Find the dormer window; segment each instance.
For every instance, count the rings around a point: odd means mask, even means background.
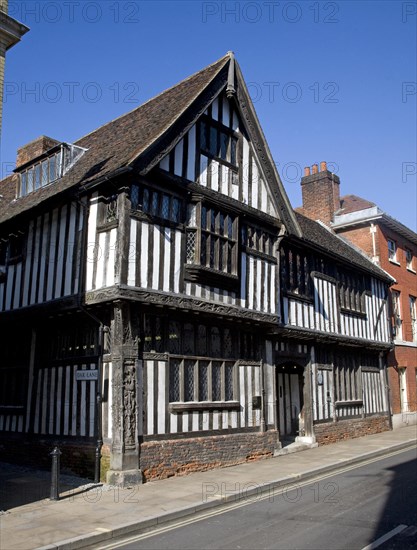
[[[50,184],[54,182],[63,176],[82,155],[86,151],[83,148],[67,144],[61,144],[57,147],[55,147],[25,167],[20,167],[18,170],[20,177],[18,181],[17,198],[22,197]]]
[[[20,185],[18,189],[17,196],[20,197],[24,196],[36,190],[53,182],[62,176],[62,152],[61,150],[49,157],[29,167],[20,173]]]

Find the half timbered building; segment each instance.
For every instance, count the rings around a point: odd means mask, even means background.
[[[64,465],[80,473],[91,473],[95,451],[110,482],[124,484],[272,456],[291,435],[310,445],[389,429],[385,365],[390,343],[386,293],[393,279],[327,228],[292,211],[261,129],[239,67],[231,53],[130,112],[69,145],[43,136],[19,150],[15,173],[0,183],[0,327],[4,344],[0,372],[0,430],[3,454],[18,453],[39,463],[49,460],[47,449],[59,442]]]

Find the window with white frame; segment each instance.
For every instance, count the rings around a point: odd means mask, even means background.
[[[35,162],[20,172],[17,189],[17,198],[22,197],[52,183],[63,176],[71,167],[84,153],[86,149],[73,145],[67,144],[63,144],[59,149],[48,156]]]
[[[417,340],[417,312],[416,297],[412,296],[409,296],[410,315],[411,321],[412,337],[412,339],[415,343]]]
[[[413,269],[413,255],[411,250],[409,249],[405,249],[406,261],[406,265],[407,269],[412,271]]]
[[[397,247],[395,241],[394,241],[390,239],[387,240],[388,250],[388,257],[390,261],[396,262],[397,260]]]
[[[393,316],[394,318],[394,333],[395,339],[400,340],[402,339],[402,319],[401,315],[400,296],[400,292],[396,291],[392,291]]]

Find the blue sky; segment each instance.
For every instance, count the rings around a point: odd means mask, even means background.
[[[341,178],[341,194],[356,194],[377,203],[382,209],[412,229],[417,231],[416,54],[417,5],[415,1],[250,1],[246,2],[188,1],[176,2],[108,0],[24,1],[9,0],[9,13],[31,28],[30,32],[7,54],[1,152],[2,176],[13,168],[17,148],[43,134],[69,143],[131,109],[221,57],[229,50],[234,51],[248,85],[260,121],[290,200],[294,207],[301,204],[300,179],[303,167],[324,160]]]

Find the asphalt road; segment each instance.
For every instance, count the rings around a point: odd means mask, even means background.
[[[101,546],[96,548],[151,549],[159,550],[192,549],[358,549],[402,550],[417,549],[417,462],[416,449],[411,449],[331,476],[318,478],[313,482],[273,491],[269,495],[256,497],[254,503],[244,498],[226,511],[215,509],[198,518],[194,516],[153,531]]]

